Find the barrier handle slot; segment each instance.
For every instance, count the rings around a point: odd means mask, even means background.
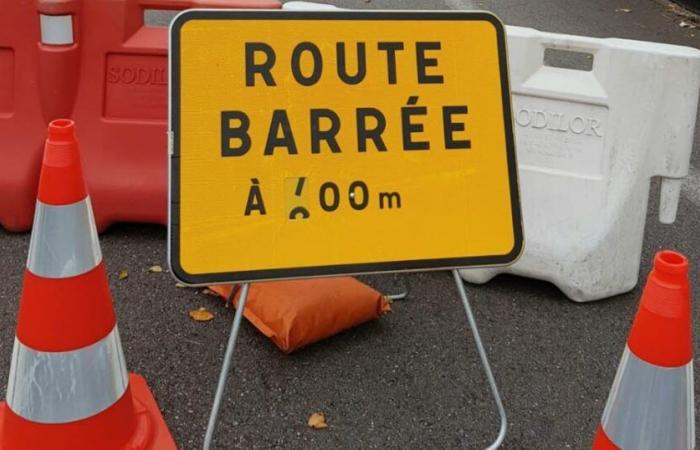
[[[587,53],[593,55],[591,72],[596,72],[600,64],[598,53],[601,48],[599,44],[591,42],[589,38],[565,35],[557,35],[549,33],[543,33],[544,35],[540,41],[541,57],[544,62],[545,53],[547,49],[559,50],[566,52]]]
[[[231,3],[233,3],[223,0],[144,0],[139,3],[143,9],[170,10],[181,10],[193,8],[212,8],[227,9],[233,7]]]

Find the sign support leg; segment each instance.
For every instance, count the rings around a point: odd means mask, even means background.
[[[470,306],[465,288],[457,270],[453,270],[453,276],[465,310],[469,324],[489,385],[495,403],[500,417],[500,429],[496,439],[487,449],[491,450],[496,449],[503,443],[507,429],[507,419],[505,410],[477,327],[475,318]],[[204,441],[204,450],[209,450],[211,445],[230,367],[248,295],[250,284],[246,282],[243,286],[227,345],[220,375]],[[403,296],[400,294],[395,297]]]
[[[219,377],[215,396],[210,415],[203,446],[204,450],[209,450],[211,445],[222,400],[235,346],[247,300],[250,284],[246,282],[242,287],[240,298],[237,307],[226,349],[221,371]],[[231,298],[227,300],[232,302],[232,297],[235,289],[231,290]]]
[[[403,287],[399,293],[391,294],[385,296],[391,300],[402,300],[408,297],[410,289],[409,284],[406,278],[404,277]],[[398,284],[396,282],[400,274],[394,273],[392,276],[395,282],[394,284]]]
[[[487,356],[477,327],[475,318],[471,309],[463,282],[457,269],[452,271],[456,285],[460,295],[480,358],[489,384],[490,389],[500,417],[500,428],[496,440],[486,449],[491,450],[499,448],[504,441],[507,429],[507,419],[506,414]]]
[[[391,300],[401,300],[405,299],[408,295],[408,291],[406,290],[404,290],[399,293],[386,295],[386,297],[390,299]]]

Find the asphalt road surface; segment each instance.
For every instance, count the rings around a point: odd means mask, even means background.
[[[243,326],[215,440],[215,448],[482,448],[494,439],[499,423],[450,273],[433,273],[362,278],[387,293],[409,284],[410,298],[394,304],[394,313],[286,357],[248,323]],[[510,419],[505,448],[549,449],[588,448],[604,406],[641,290],[591,304],[574,304],[549,283],[503,275],[485,286],[467,287]],[[149,265],[166,265],[166,229],[158,226],[118,225],[105,232],[101,240],[129,369],[146,377],[180,448],[200,449],[233,311],[197,289],[179,289],[169,273],[147,273]],[[354,0],[331,2],[348,8],[433,9],[486,9],[495,12],[507,24],[533,27],[540,30],[592,36],[630,38],[700,47],[700,30],[678,26],[685,19],[664,2],[591,0],[428,1]],[[663,248],[679,249],[691,258],[693,293],[700,295],[698,271],[700,260],[700,140],[697,133],[691,175],[684,188],[677,221],[672,226],[657,223],[659,186],[652,185],[640,277],[645,277],[654,253]],[[29,235],[0,232],[0,280],[0,389],[5,390]],[[330,427],[317,432],[306,427],[307,417],[315,411],[325,412]],[[217,315],[212,322],[195,323],[187,312],[204,305]],[[128,279],[117,280],[119,270],[128,270]]]

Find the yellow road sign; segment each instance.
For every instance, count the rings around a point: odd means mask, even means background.
[[[468,12],[308,12],[191,10],[178,16],[171,27],[171,128],[172,132],[170,242],[171,269],[179,279],[193,284],[401,270],[418,270],[512,263],[521,252],[522,237],[503,25],[491,14]]]

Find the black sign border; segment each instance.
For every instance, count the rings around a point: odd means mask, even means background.
[[[488,12],[448,11],[297,11],[253,10],[194,10],[184,11],[176,17],[170,26],[170,76],[169,99],[171,143],[169,174],[169,192],[168,257],[171,270],[175,277],[186,284],[195,285],[348,275],[389,272],[443,270],[456,268],[506,265],[516,261],[524,248],[517,168],[514,140],[505,31],[502,22],[494,15]],[[203,274],[189,274],[180,265],[179,231],[180,227],[180,118],[179,114],[180,100],[180,30],[189,20],[308,20],[319,21],[346,20],[439,21],[444,20],[485,21],[491,23],[496,30],[501,80],[504,116],[507,159],[514,235],[514,246],[507,254],[499,255],[457,258],[449,258],[336,265],[293,268],[281,268],[235,272],[226,272]]]

